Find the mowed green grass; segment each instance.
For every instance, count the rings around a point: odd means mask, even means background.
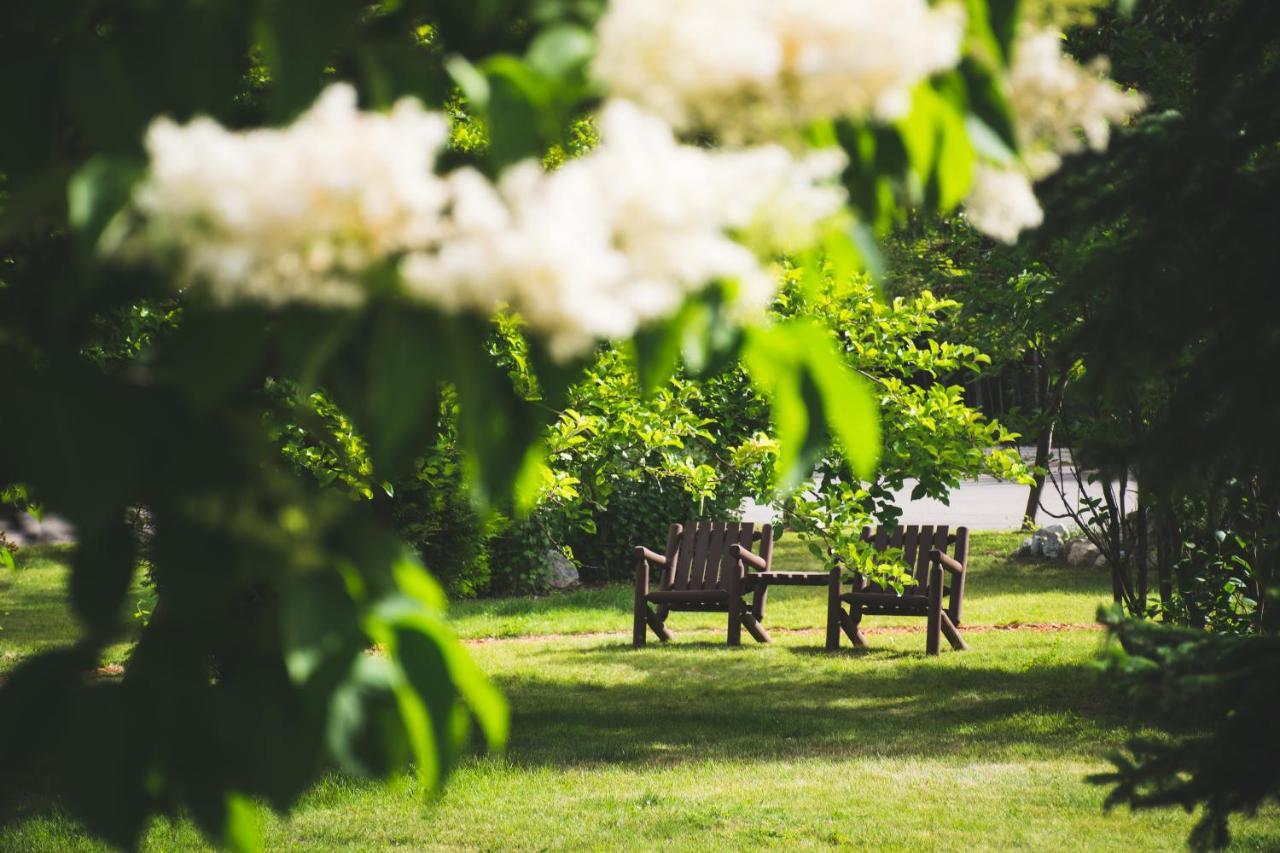
[[[633,651],[629,644],[629,594],[624,586],[533,599],[468,602],[456,607],[458,629],[511,702],[513,740],[504,755],[468,758],[440,797],[428,801],[409,776],[381,784],[332,773],[319,781],[289,818],[263,814],[268,849],[521,849],[708,849],[771,848],[1180,850],[1194,817],[1178,811],[1102,813],[1104,790],[1084,782],[1132,732],[1093,668],[1103,641],[1089,625],[1107,584],[1105,574],[1007,561],[1015,535],[976,537],[967,619],[971,652],[923,656],[922,620],[908,620],[911,632],[873,630],[892,621],[869,619],[871,651],[828,654],[820,649],[822,590],[792,590],[771,600],[767,623],[778,630],[771,646],[723,647],[723,619],[675,614],[676,643]],[[97,850],[70,821],[45,814],[0,832],[0,850]],[[1280,849],[1280,813],[1273,809],[1233,824],[1236,849]],[[203,846],[189,823],[160,821],[146,837],[147,850],[185,850]],[[4,609],[18,610],[29,578],[0,587]],[[1013,623],[1076,623],[1072,630],[982,630]],[[794,545],[780,551],[778,563],[811,569]]]

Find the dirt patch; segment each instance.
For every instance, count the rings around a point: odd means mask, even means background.
[[[1016,631],[1041,633],[1099,631],[1101,626],[1090,623],[1059,623],[1053,622],[1037,623],[1013,621],[1005,623],[961,626],[962,634]],[[497,637],[470,638],[462,641],[467,645],[485,645],[495,643],[530,643],[579,639],[612,639],[630,637],[630,631],[609,631],[607,632],[555,633]],[[924,633],[924,626],[922,622],[919,626],[884,626],[880,627],[864,626],[861,631],[868,636]],[[769,626],[768,631],[774,635],[819,635],[825,633],[825,628],[820,627],[799,629]],[[704,628],[682,630],[681,635],[699,635],[723,633],[723,629],[711,629]]]

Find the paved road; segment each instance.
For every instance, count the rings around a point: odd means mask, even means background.
[[[951,493],[948,503],[930,499],[911,500],[910,495],[916,481],[908,480],[903,489],[895,493],[896,504],[903,508],[902,524],[946,524],[952,527],[962,526],[982,530],[1014,530],[1020,527],[1028,493],[1028,487],[983,476],[977,479],[965,481]],[[1054,515],[1064,516],[1067,507],[1077,511],[1087,496],[1100,499],[1103,495],[1100,486],[1081,482],[1067,459],[1054,468],[1054,473],[1065,486],[1066,501],[1049,482],[1044,488],[1038,523],[1042,526],[1059,523],[1069,528],[1076,526],[1068,518],[1056,519]],[[749,501],[744,508],[744,518],[756,522],[772,521],[777,515],[772,508]],[[1136,488],[1130,485],[1130,495],[1136,495]]]

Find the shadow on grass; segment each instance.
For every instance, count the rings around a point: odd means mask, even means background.
[[[998,761],[1069,755],[1092,759],[1123,737],[1123,717],[1113,709],[1088,663],[1036,663],[1017,670],[970,663],[958,656],[932,659],[895,649],[871,649],[830,655],[809,649],[779,649],[766,656],[707,643],[685,643],[654,654],[612,644],[574,651],[586,665],[628,666],[626,683],[588,683],[567,673],[561,680],[533,674],[498,678],[514,709],[513,737],[508,756],[517,763],[570,765],[604,763],[875,757]]]

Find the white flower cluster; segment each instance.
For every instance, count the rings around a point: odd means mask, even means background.
[[[1145,99],[1138,93],[1124,91],[1107,78],[1108,64],[1101,58],[1083,67],[1062,53],[1062,37],[1054,31],[1027,31],[1017,41],[1010,76],[1010,97],[1020,148],[1033,178],[1040,179],[1060,168],[1063,155],[1077,153],[1088,147],[1096,151],[1104,150],[1109,142],[1110,125],[1122,123],[1144,107]]]
[[[500,301],[509,304],[548,339],[554,356],[562,358],[582,352],[599,339],[631,336],[643,322],[672,313],[686,296],[719,279],[738,283],[738,306],[763,306],[774,292],[775,279],[753,252],[798,245],[809,239],[816,223],[840,210],[845,195],[833,182],[845,163],[841,152],[820,152],[800,161],[778,145],[733,151],[715,151],[677,143],[667,124],[622,100],[608,103],[599,120],[601,140],[597,149],[551,173],[528,161],[506,172],[496,187],[474,171],[462,169],[448,177],[453,193],[452,230],[437,247],[405,257],[401,278],[411,295],[450,308],[489,311]]]
[[[975,168],[972,187],[965,203],[965,214],[968,222],[986,235],[1009,244],[1016,242],[1021,230],[1038,227],[1043,220],[1043,212],[1036,198],[1031,183],[1023,171],[1013,168],[999,168],[981,163]]]
[[[944,3],[934,7],[924,0],[612,0],[597,29],[599,44],[593,73],[615,95],[637,102],[681,130],[710,129],[729,139],[747,138],[786,126],[803,126],[816,119],[839,117],[893,119],[908,111],[911,87],[931,73],[952,67],[958,62],[965,15],[959,4]]]
[[[1030,181],[1049,176],[1061,166],[1063,156],[1089,149],[1104,150],[1109,142],[1110,126],[1124,121],[1142,109],[1146,101],[1140,94],[1124,91],[1108,78],[1105,60],[1098,59],[1084,68],[1062,53],[1062,37],[1054,31],[1025,30],[1016,41],[1009,82],[1009,96],[1020,151],[1025,168],[981,166],[975,171],[973,188],[965,204],[967,218],[975,227],[993,237],[1008,243],[1015,242],[1020,231],[1040,225],[1044,215],[1035,198]]]
[[[145,250],[158,246],[178,254],[184,279],[202,282],[219,301],[253,300],[274,304],[298,300],[324,304],[356,304],[364,297],[356,276],[382,258],[439,239],[448,187],[433,173],[435,156],[447,140],[447,122],[412,99],[402,99],[388,113],[362,113],[356,109],[356,92],[349,85],[339,84],[328,87],[310,109],[287,128],[234,132],[205,117],[181,126],[163,117],[152,123],[146,137],[151,171],[133,195],[135,206],[145,219]],[[127,243],[118,249],[125,254],[138,248]]]
[[[204,118],[182,126],[160,118],[146,135],[151,171],[134,196],[142,228],[114,246],[118,254],[168,252],[178,258],[182,280],[204,284],[217,300],[354,305],[365,299],[367,272],[380,265],[398,270],[404,294],[447,311],[492,312],[504,304],[518,311],[561,359],[582,353],[599,340],[631,336],[643,324],[673,312],[687,296],[719,280],[736,288],[738,308],[764,305],[777,280],[762,257],[810,242],[819,223],[842,209],[846,197],[836,181],[846,161],[838,149],[799,157],[778,145],[709,149],[679,142],[678,131],[708,130],[730,144],[804,126],[819,118],[891,119],[907,112],[914,85],[958,61],[965,17],[959,3],[921,0],[612,0],[599,26],[595,73],[611,95],[598,119],[602,138],[598,148],[550,173],[532,160],[512,166],[494,182],[473,169],[438,174],[435,158],[447,140],[447,121],[410,98],[385,113],[359,111],[352,87],[335,83],[290,127],[234,132]],[[1083,69],[1062,54],[1056,33],[1026,32],[1018,39],[1009,92],[1026,169],[980,164],[965,210],[973,225],[1006,242],[1043,218],[1030,182],[1059,167],[1062,154],[1106,145],[1110,126],[1141,108],[1142,98],[1119,91],[1099,64]]]
[[[774,292],[774,278],[757,255],[809,240],[816,223],[840,210],[846,197],[835,181],[845,163],[839,150],[798,159],[777,145],[721,152],[678,143],[667,124],[624,101],[609,102],[600,117],[601,143],[597,149],[551,173],[532,160],[511,167],[495,185],[471,168],[440,176],[434,172],[435,155],[446,139],[446,123],[413,100],[402,100],[387,114],[359,112],[352,88],[339,83],[325,90],[314,107],[286,129],[232,132],[205,118],[180,126],[161,118],[147,134],[152,170],[134,198],[144,219],[143,250],[177,250],[184,279],[204,284],[219,301],[303,302],[350,305],[364,300],[361,275],[378,263],[398,261],[405,295],[450,311],[469,309],[488,315],[505,303],[518,311],[562,359],[583,352],[601,339],[631,336],[641,324],[674,311],[686,296],[719,279],[737,283],[739,306],[762,306]]]

